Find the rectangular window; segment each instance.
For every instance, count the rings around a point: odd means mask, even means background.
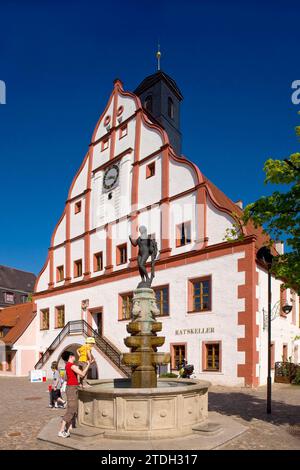
[[[131,318],[132,305],[133,293],[131,292],[129,293],[121,294],[119,297],[120,301],[119,308],[119,320],[130,320]]]
[[[155,162],[153,162],[149,164],[146,167],[146,178],[149,178],[154,176],[155,174]]]
[[[201,278],[189,280],[189,284],[188,289],[189,290],[188,297],[189,295],[188,304],[188,311],[192,313],[192,312],[196,312],[211,311],[211,277],[204,277]]]
[[[181,223],[176,226],[176,247],[180,247],[188,244],[191,243],[191,222],[189,221],[190,222],[185,222]]]
[[[127,263],[127,244],[123,244],[118,246],[117,245],[116,261],[117,265],[121,265]]]
[[[74,276],[75,278],[78,277],[82,276],[82,261],[81,259],[79,260],[74,261]]]
[[[44,309],[40,310],[40,330],[48,330],[49,328],[50,320],[49,313],[49,309]]]
[[[287,362],[288,360],[288,346],[287,344],[283,344],[282,351],[282,362]]]
[[[77,201],[74,206],[74,210],[75,214],[78,214],[80,211],[81,213],[82,203],[81,201]]]
[[[127,124],[122,126],[121,126],[119,130],[119,139],[120,139],[126,136],[128,131],[128,129]]]
[[[26,303],[28,299],[28,295],[24,294],[22,295],[21,296],[21,303]]]
[[[94,254],[94,272],[102,271],[103,269],[103,253],[101,252],[99,252]]]
[[[153,288],[155,292],[157,304],[157,306],[160,312],[159,316],[168,316],[169,314],[169,287],[167,286],[163,286],[159,287],[155,287]]]
[[[59,282],[64,280],[64,266],[58,266],[56,269],[56,281]]]
[[[65,325],[65,307],[63,306],[59,306],[55,308],[55,327],[58,328],[63,328]]]
[[[204,343],[204,370],[209,371],[220,371],[221,369],[220,361],[221,357],[221,347],[220,343],[215,342],[217,343]]]
[[[271,369],[274,369],[275,367],[275,344],[273,341],[271,344]]]
[[[180,344],[171,344],[171,369],[172,369],[178,370],[180,366],[187,357],[186,356],[186,345],[187,344],[184,343]]]
[[[4,298],[6,303],[14,303],[14,294],[9,292],[5,292],[7,293],[4,293]]]
[[[101,145],[101,151],[103,151],[107,149],[108,149],[109,145],[109,138],[106,138],[102,140]]]

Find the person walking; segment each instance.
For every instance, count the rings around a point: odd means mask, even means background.
[[[77,349],[78,361],[78,365],[82,371],[85,368],[88,361],[91,363],[95,361],[92,355],[92,350],[93,346],[95,343],[95,339],[92,337],[87,337],[84,345]],[[79,377],[79,382],[81,387],[86,386],[88,386],[86,379],[86,377],[82,378],[83,377]]]
[[[58,370],[58,364],[55,360],[51,365],[51,369],[53,374],[52,383],[49,390],[50,398],[50,403],[49,407],[52,408],[64,408],[66,402],[62,399],[61,392],[62,380],[60,374]]]
[[[75,354],[69,351],[64,351],[61,358],[65,361],[66,365],[65,369],[66,373],[67,384],[66,389],[67,403],[66,412],[63,417],[60,430],[58,434],[59,437],[66,438],[70,436],[70,431],[74,424],[77,415],[78,409],[78,387],[79,383],[77,377],[84,378],[88,371],[90,364],[88,360],[84,369],[82,370],[77,366],[74,363],[76,359]]]

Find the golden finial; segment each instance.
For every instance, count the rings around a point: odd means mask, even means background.
[[[160,49],[160,45],[158,42],[158,49],[156,54],[157,62],[157,69],[159,72],[160,68],[160,64],[161,54]]]

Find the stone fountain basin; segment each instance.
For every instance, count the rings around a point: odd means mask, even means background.
[[[208,390],[210,386],[209,382],[190,379],[170,379],[158,379],[158,388],[131,388],[130,379],[124,379],[89,381],[91,387],[79,391],[79,412],[78,417],[80,425],[91,426],[103,431],[103,437],[125,439],[155,439],[182,436],[192,434],[193,428],[207,419],[208,413]]]

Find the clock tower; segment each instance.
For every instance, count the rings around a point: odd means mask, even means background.
[[[143,80],[134,92],[140,99],[145,110],[164,128],[168,135],[171,144],[177,155],[181,155],[182,138],[180,130],[180,104],[183,99],[183,97],[176,83],[171,77],[159,69],[155,74],[150,75]]]

